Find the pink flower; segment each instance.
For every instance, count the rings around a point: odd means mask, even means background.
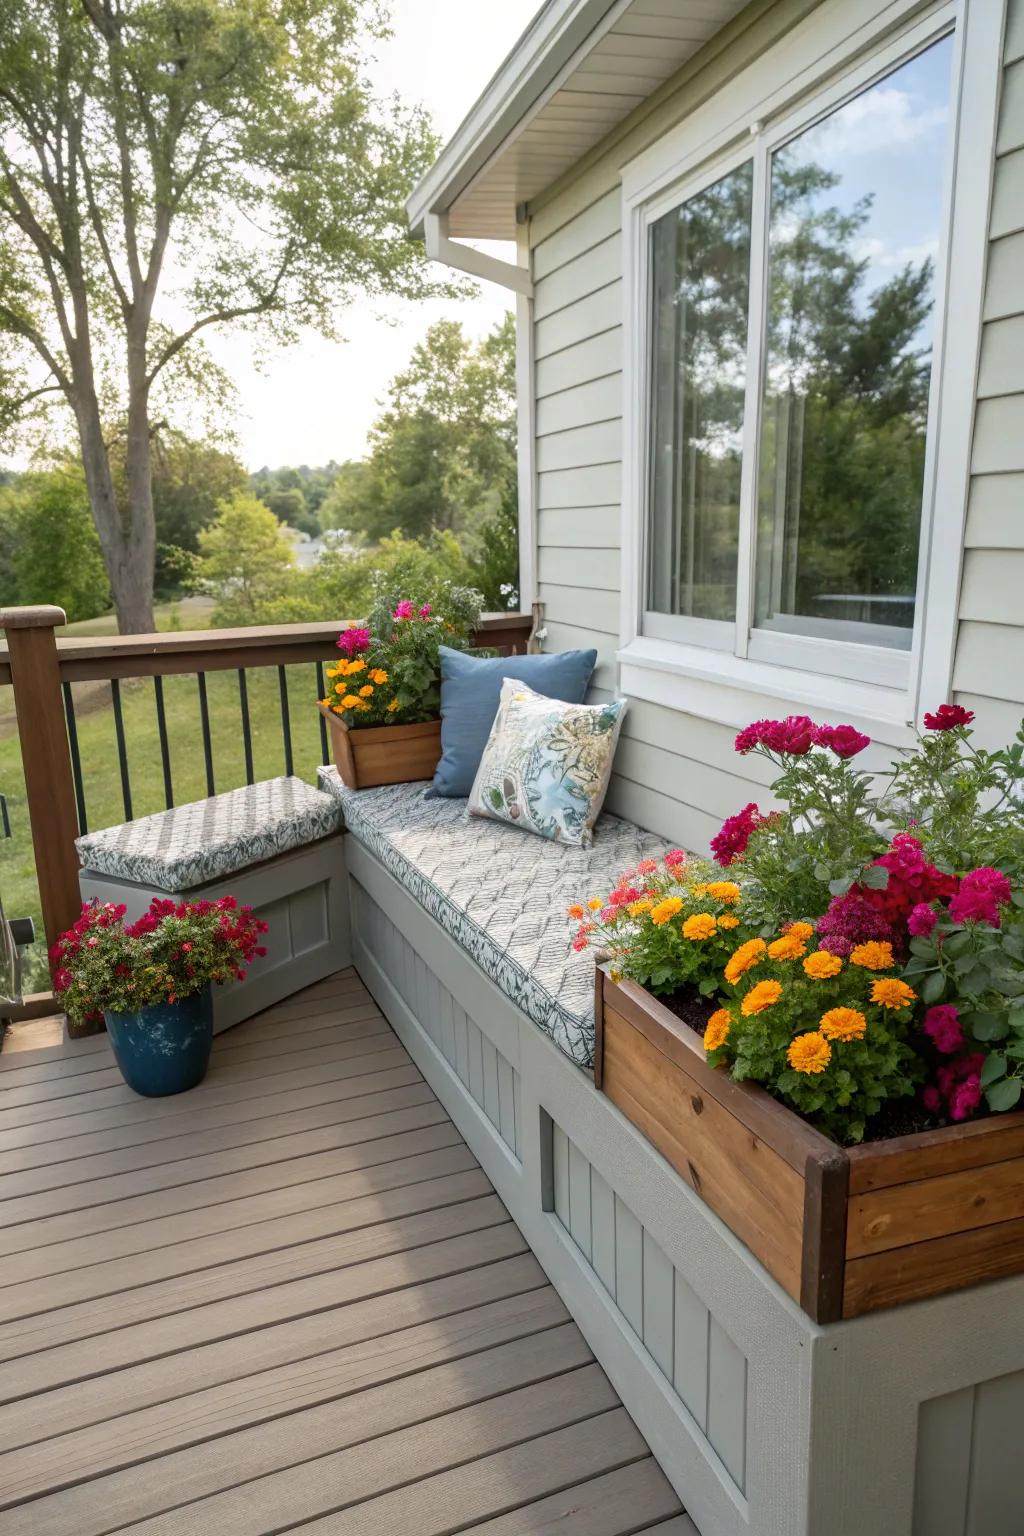
[[[928,937],[933,931],[937,922],[937,914],[928,903],[921,902],[916,904],[910,912],[907,922],[908,931],[913,937]]]
[[[598,916],[599,923],[607,924],[617,919],[619,915],[618,909],[613,905],[607,905],[599,911]]]
[[[763,820],[757,804],[750,802],[739,812],[724,821],[718,834],[711,841],[710,846],[715,862],[724,867],[728,866],[745,851],[751,834]]]
[[[979,1106],[981,1098],[981,1088],[979,1074],[971,1073],[952,1092],[949,1102],[951,1120],[962,1121],[969,1118]]]
[[[840,759],[850,759],[870,745],[870,738],[849,725],[832,726],[822,725],[815,728],[812,739],[814,744],[830,749]]]
[[[419,608],[419,616],[422,620],[428,618],[432,611],[432,604],[426,603]]]
[[[941,732],[970,725],[975,719],[974,713],[958,705],[944,703],[934,713],[927,713],[923,716],[925,728],[931,731]]]
[[[950,1004],[941,1004],[930,1007],[924,1015],[923,1028],[937,1049],[943,1054],[950,1055],[963,1048],[964,1039],[957,1008]]]
[[[942,1099],[938,1088],[933,1085],[929,1085],[922,1090],[921,1096],[924,1107],[931,1113],[939,1113],[942,1107]]]
[[[1009,901],[1011,892],[1010,882],[1003,872],[995,868],[982,866],[970,872],[961,879],[959,890],[950,902],[949,913],[954,922],[979,921],[994,927],[1000,927],[999,906]]]
[[[640,899],[640,890],[634,886],[617,887],[610,895],[609,900],[611,905],[615,907],[623,906]]]
[[[664,862],[668,868],[675,868],[683,865],[686,861],[686,855],[683,850],[676,848],[668,851],[664,857]],[[656,867],[651,860],[637,867],[645,872],[649,872],[645,865]]]
[[[350,659],[364,652],[368,649],[370,641],[370,633],[368,629],[352,625],[339,636],[337,647]]]
[[[764,720],[752,723],[737,735],[734,745],[737,752],[744,754],[758,747],[782,755],[807,755],[813,742],[815,726],[808,716],[792,715],[780,721]]]
[[[398,603],[393,611],[393,617],[400,620],[412,619],[414,610],[413,603],[409,600],[403,600]]]

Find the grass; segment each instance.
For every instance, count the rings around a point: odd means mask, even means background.
[[[35,918],[40,940],[28,954],[27,991],[48,985],[33,852],[19,742],[13,717],[0,720],[0,790],[6,795],[13,837],[0,840],[0,890],[8,916]],[[74,689],[88,828],[93,831],[125,820],[110,692],[108,684],[79,684]],[[136,679],[121,683],[133,817],[165,809],[163,773],[152,679]],[[197,685],[194,675],[164,678],[164,693],[175,804],[183,804],[207,795]],[[216,790],[221,791],[246,783],[237,673],[207,673]],[[284,774],[285,766],[277,669],[253,669],[247,676],[255,780]],[[309,663],[287,669],[295,774],[313,782],[321,757],[315,669]],[[100,632],[85,626],[71,626],[69,633]]]

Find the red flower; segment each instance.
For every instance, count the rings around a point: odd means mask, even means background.
[[[969,726],[975,719],[975,713],[958,705],[943,703],[934,713],[927,713],[923,716],[925,728],[931,731],[941,732],[956,728]]]
[[[1010,882],[1003,872],[995,868],[982,866],[970,872],[961,879],[959,890],[950,902],[949,914],[953,922],[982,921],[996,928],[1000,926],[999,906],[1009,901],[1011,892]]]
[[[839,758],[848,759],[858,754],[870,745],[871,739],[850,725],[831,726],[823,725],[815,728],[813,735],[814,744],[830,749]]]
[[[724,867],[728,866],[745,851],[751,834],[764,820],[756,803],[750,802],[739,812],[724,821],[718,834],[711,841],[710,846],[715,862]]]

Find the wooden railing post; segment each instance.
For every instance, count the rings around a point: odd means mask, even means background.
[[[77,833],[75,794],[62,697],[55,629],[66,622],[64,610],[54,606],[0,608],[0,625],[6,634],[44,929],[48,946],[75,921],[80,911],[79,866],[74,844]]]

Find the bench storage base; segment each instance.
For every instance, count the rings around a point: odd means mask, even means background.
[[[154,897],[172,897],[177,900],[217,899],[230,893],[242,904],[248,903],[269,925],[265,941],[268,953],[252,963],[245,980],[214,988],[214,1029],[217,1034],[351,963],[347,887],[343,859],[343,836],[339,833],[185,892],[172,893],[87,870],[80,871],[80,887],[83,901],[95,899],[125,904],[129,921],[143,914]]]
[[[825,1326],[812,1320],[633,1124],[495,987],[470,957],[364,847],[347,837],[355,965],[405,1045],[469,1143],[601,1362],[703,1536],[954,1536],[981,1529],[989,1536],[1018,1536],[1024,1525],[1024,1494],[1009,1445],[1024,1412],[1024,1277],[1013,1278]]]

